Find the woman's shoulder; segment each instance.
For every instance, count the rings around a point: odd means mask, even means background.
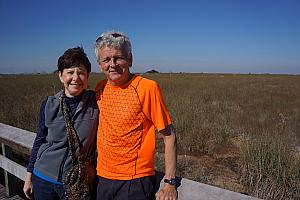
[[[60,91],[56,93],[57,94],[47,96],[46,99],[46,100],[50,100],[59,99],[62,94],[63,94],[63,90]]]
[[[44,112],[46,104],[48,100],[48,95],[40,104],[40,112]]]
[[[92,90],[86,90],[83,97],[82,97],[81,101],[85,103],[84,104],[90,105],[92,106],[96,105],[96,92]]]
[[[42,105],[45,109],[49,109],[51,110],[57,107],[58,105],[59,107],[59,98],[63,93],[62,89],[61,91],[60,91],[54,95],[50,96],[52,95],[46,97],[44,101],[43,100]]]
[[[91,89],[87,90],[86,89],[85,94],[91,96],[95,96],[95,91],[93,90],[89,90]]]

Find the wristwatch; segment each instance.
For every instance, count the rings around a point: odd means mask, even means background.
[[[170,178],[172,179],[164,179],[164,182],[169,184],[173,186],[177,185],[176,184],[176,179],[174,178]]]

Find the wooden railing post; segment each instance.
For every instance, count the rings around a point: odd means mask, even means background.
[[[11,174],[4,170],[4,174],[5,184],[6,195],[7,197],[11,197],[17,194],[16,189],[16,188],[14,184],[15,182],[15,177]],[[12,154],[12,149],[4,144],[5,143],[1,143],[1,147],[3,156],[9,158],[11,158]]]
[[[8,180],[8,173],[5,169],[4,172],[5,186],[6,194],[8,197],[10,193],[8,185],[9,181]],[[3,143],[1,143],[2,153],[4,157],[6,157],[6,153],[5,146]]]

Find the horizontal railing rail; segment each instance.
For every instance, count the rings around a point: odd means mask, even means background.
[[[0,123],[0,140],[2,148],[2,155],[0,155],[0,167],[4,169],[5,175],[5,185],[7,189],[6,193],[9,196],[15,195],[10,193],[10,186],[11,184],[7,173],[9,173],[20,179],[24,181],[26,173],[26,168],[23,166],[11,160],[7,155],[10,154],[7,149],[11,149],[27,156],[29,156],[33,142],[35,137],[35,133]],[[188,179],[177,177],[178,187],[177,189],[178,193],[178,199],[187,200],[251,200],[257,200],[258,198],[253,197],[231,191],[216,187],[194,181]],[[162,180],[163,174],[158,171],[158,180],[162,186]]]

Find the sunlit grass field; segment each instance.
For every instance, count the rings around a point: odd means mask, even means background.
[[[266,199],[300,199],[300,80],[300,76],[284,75],[257,75],[249,74],[245,75],[223,74],[183,74],[144,74],[144,76],[157,81],[160,85],[167,105],[170,111],[177,134],[178,140],[178,176],[184,177]],[[47,95],[52,95],[62,88],[56,74],[40,75],[1,75],[0,80],[0,122],[35,132],[37,125],[40,102],[45,99]],[[90,74],[90,89],[95,87],[97,81],[104,78],[103,74]],[[162,170],[162,161],[161,154],[157,154],[157,169]],[[162,142],[159,140],[157,147],[158,152],[162,152]]]

